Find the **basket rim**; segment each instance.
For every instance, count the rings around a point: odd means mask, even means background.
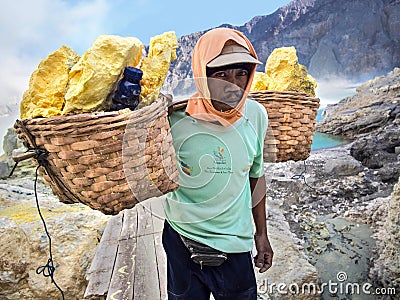
[[[28,126],[31,125],[35,125],[50,124],[55,125],[68,122],[81,122],[93,120],[98,119],[113,118],[113,121],[120,120],[122,121],[128,118],[142,115],[142,114],[155,109],[155,107],[163,105],[167,108],[167,97],[160,93],[159,97],[153,102],[149,105],[133,111],[129,110],[128,108],[116,111],[97,111],[81,113],[73,114],[75,113],[69,113],[65,115],[57,115],[49,117],[38,117],[21,119],[17,119],[17,121],[21,122]]]
[[[318,97],[314,97],[306,93],[302,92],[289,91],[271,90],[261,90],[259,91],[252,91],[249,93],[249,97],[258,102],[262,103],[266,103],[274,101],[279,102],[295,102],[302,104],[306,104],[314,106],[319,106],[320,100]]]
[[[302,95],[313,98],[316,98],[304,92],[291,91],[281,90],[256,90],[254,91],[250,91],[250,95],[251,94],[255,93],[253,94],[260,93],[262,94],[267,93],[267,94],[270,93],[285,94],[296,95]]]

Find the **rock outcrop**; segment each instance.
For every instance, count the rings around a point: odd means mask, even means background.
[[[316,127],[316,131],[338,135],[342,135],[347,137],[353,139],[367,135],[371,135],[397,121],[400,111],[400,68],[396,68],[384,76],[377,77],[359,86],[355,95],[343,99],[336,104],[328,105],[324,112],[324,119],[319,122]]]
[[[317,123],[316,130],[320,132],[342,135],[354,140],[351,150],[351,155],[361,162],[364,166],[375,170],[375,175],[379,175],[384,182],[396,183],[400,173],[400,68],[396,68],[385,76],[378,77],[365,83],[358,88],[355,96],[348,97],[333,105],[328,105],[324,112],[325,116],[323,120]]]
[[[12,160],[13,155],[17,155],[25,151],[25,149],[21,141],[17,138],[16,133],[14,128],[9,128],[6,134],[3,139],[3,147],[4,153],[0,157],[0,179],[6,179],[9,175],[11,171],[15,164],[16,163]],[[29,164],[21,161],[20,166],[27,167],[29,168]]]
[[[370,274],[374,281],[380,283],[380,285],[386,289],[395,289],[396,293],[400,291],[400,180],[395,186],[391,199],[387,205],[387,212],[382,219],[383,220],[383,225],[379,226],[375,236],[377,240],[376,255],[375,259],[372,262],[373,266],[371,269]]]

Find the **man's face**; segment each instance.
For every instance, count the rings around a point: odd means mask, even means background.
[[[234,68],[218,69],[214,72],[208,75],[207,80],[208,86],[210,93],[212,103],[215,109],[222,111],[226,111],[236,107],[242,98],[243,94],[248,82],[249,76],[249,70],[243,67],[239,67],[235,66]]]

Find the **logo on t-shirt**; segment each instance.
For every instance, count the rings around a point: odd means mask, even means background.
[[[224,150],[224,148],[222,147],[217,147],[217,150],[214,150],[213,153],[214,157],[216,161],[221,161],[225,160],[225,158],[223,154]]]
[[[189,176],[191,175],[191,171],[192,171],[191,167],[182,161],[180,161],[181,169],[185,174]]]

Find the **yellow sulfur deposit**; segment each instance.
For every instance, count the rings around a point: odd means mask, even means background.
[[[143,77],[141,81],[142,92],[141,93],[141,105],[143,106],[148,105],[156,99],[158,98],[159,92],[164,83],[166,77],[170,66],[170,63],[177,58],[176,53],[176,49],[178,44],[175,32],[169,31],[157,36],[152,37],[150,41],[149,52],[147,57],[144,57],[140,68],[143,72]]]
[[[267,84],[268,78],[266,74],[262,72],[256,72],[253,79],[251,87],[251,91],[254,91],[267,90],[268,88]]]
[[[79,58],[76,52],[66,46],[62,46],[39,63],[37,70],[34,71],[31,76],[28,89],[24,94],[20,106],[20,119],[39,117],[48,117],[61,114],[64,103],[64,96],[68,81],[68,75],[70,70]]]
[[[305,66],[299,64],[295,47],[283,47],[281,48],[276,48],[267,59],[265,70],[268,79],[267,82],[267,86],[269,90],[293,91],[300,92],[304,92],[315,97],[315,91],[317,84],[314,78],[308,74]]]
[[[91,47],[86,52],[74,66],[69,73],[69,83],[67,91],[65,95],[65,105],[62,111],[63,115],[72,112],[78,113],[105,109],[109,104],[107,98],[109,94],[113,91],[115,83],[117,82],[124,68],[128,65],[136,67],[139,64],[142,53],[142,45],[141,41],[133,37],[123,37],[108,35],[103,35],[98,37]]]

